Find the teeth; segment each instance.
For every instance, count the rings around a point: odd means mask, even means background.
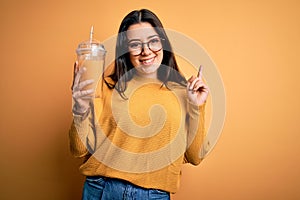
[[[152,59],[144,60],[143,59],[143,63],[148,64],[152,62],[154,58],[150,58]]]
[[[152,59],[150,60],[146,60],[145,63],[149,63],[153,60]]]

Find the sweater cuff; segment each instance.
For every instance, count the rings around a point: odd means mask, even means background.
[[[88,134],[88,130],[89,122],[88,118],[84,119],[83,119],[81,115],[73,115],[73,121],[69,132],[70,148],[72,154],[76,157],[82,157],[88,154],[88,151],[86,145],[86,139]]]
[[[73,112],[73,122],[76,129],[79,135],[82,136],[88,134],[86,133],[87,128],[89,125],[89,121],[88,117],[90,112],[88,111],[86,114],[82,115],[74,114]]]
[[[189,100],[188,99],[187,106],[187,111],[190,117],[194,118],[199,116],[201,112],[204,112],[205,108],[206,102],[203,104],[199,106],[193,103]]]

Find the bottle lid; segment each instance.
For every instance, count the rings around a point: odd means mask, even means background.
[[[77,54],[85,53],[90,52],[96,53],[100,54],[105,55],[106,51],[103,45],[98,41],[93,38],[94,28],[92,25],[90,32],[90,39],[79,44],[77,49],[76,50]]]
[[[76,50],[77,54],[81,53],[79,52],[94,51],[98,51],[103,53],[104,55],[106,52],[106,51],[103,45],[104,44],[102,44],[98,41],[93,39],[92,41],[88,40],[89,41],[85,41],[79,44],[77,49]]]

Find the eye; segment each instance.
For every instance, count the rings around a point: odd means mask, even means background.
[[[134,49],[140,48],[141,47],[141,43],[139,42],[133,42],[128,44],[129,48]]]
[[[151,44],[155,44],[160,43],[160,42],[159,38],[156,38],[152,39],[149,41]]]

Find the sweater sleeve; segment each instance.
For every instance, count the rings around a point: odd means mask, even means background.
[[[71,153],[74,157],[80,158],[85,157],[92,153],[95,149],[96,143],[95,135],[96,135],[95,129],[96,123],[101,115],[103,99],[104,89],[107,89],[107,87],[104,87],[104,80],[100,79],[96,89],[95,98],[90,103],[90,107],[87,112],[84,116],[73,114],[73,120],[71,126],[69,130],[69,145]],[[111,79],[107,80],[112,83]]]
[[[88,155],[87,140],[88,135],[90,135],[90,130],[91,132],[89,118],[90,118],[90,114],[85,118],[81,116],[77,115],[73,115],[73,119],[70,130],[69,131],[69,142],[71,154],[75,157],[76,157],[80,158],[85,156]]]
[[[206,133],[204,125],[205,125],[205,104],[204,104],[200,106],[195,105],[190,102],[188,102],[188,109],[187,107],[188,115],[187,121],[188,125],[187,147],[187,149],[185,153],[184,162],[186,163],[190,163],[194,165],[198,165],[202,160],[201,156],[200,155],[201,148],[203,144]]]
[[[77,115],[73,114],[73,119],[70,130],[69,131],[69,142],[71,154],[75,157],[81,158],[86,156],[93,152],[94,152],[96,144],[96,139],[95,135],[96,135],[95,129],[96,123],[101,113],[102,98],[95,98],[93,102],[93,103],[90,104],[90,108],[87,114],[84,116]]]

